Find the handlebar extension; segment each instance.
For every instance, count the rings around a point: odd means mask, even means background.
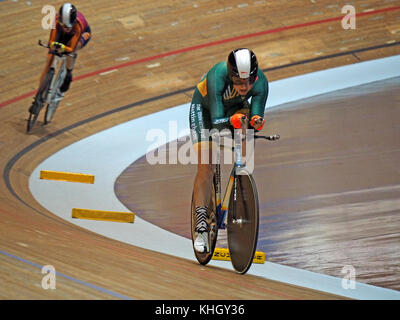
[[[254,139],[258,139],[262,138],[270,141],[275,141],[280,139],[280,135],[278,134],[273,134],[275,135],[266,136],[258,135],[254,135]]]
[[[62,57],[62,55],[67,55],[71,57],[75,57],[76,55],[75,53],[71,53],[67,52],[60,53],[56,51],[52,50],[50,50],[49,53],[51,54],[58,55],[56,56]],[[46,44],[45,44],[40,40],[39,39],[38,44],[39,46],[46,47],[44,48],[50,49],[50,46]]]

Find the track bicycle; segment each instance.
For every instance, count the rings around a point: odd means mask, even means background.
[[[34,126],[43,107],[46,105],[46,110],[44,118],[44,125],[50,123],[60,102],[64,96],[60,90],[67,72],[66,67],[66,56],[75,57],[76,53],[65,53],[67,52],[60,53],[55,50],[50,50],[49,53],[55,56],[51,65],[40,85],[39,89],[36,94],[33,102],[29,110],[29,117],[27,123],[27,132],[29,133]],[[40,39],[37,45],[50,49],[50,46],[43,44]]]
[[[269,136],[253,135],[254,141],[249,140],[246,133],[248,126],[248,120],[245,116],[243,119],[243,129],[234,131],[241,131],[241,137],[234,139],[234,162],[225,193],[224,198],[221,197],[221,178],[220,155],[220,147],[217,148],[217,159],[213,179],[211,199],[208,208],[207,219],[209,243],[209,251],[201,253],[194,249],[195,233],[195,208],[192,194],[191,215],[191,230],[193,250],[197,259],[200,264],[205,265],[210,261],[214,253],[218,235],[218,230],[227,229],[228,247],[232,264],[235,271],[241,274],[245,274],[251,267],[256,249],[258,237],[259,219],[259,208],[258,195],[255,181],[251,173],[246,170],[246,165],[243,161],[246,143],[254,143],[255,139],[263,139],[271,141],[276,141],[281,137],[277,134]],[[216,141],[219,145],[219,135],[216,135]]]

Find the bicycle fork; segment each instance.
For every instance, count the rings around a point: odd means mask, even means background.
[[[232,189],[234,189],[233,191],[236,195],[235,186],[235,179],[236,181],[234,170],[236,169],[233,170],[231,175],[230,176],[226,191],[224,196],[223,201],[221,199],[221,191],[220,186],[221,182],[220,177],[220,166],[218,163],[216,170],[216,181],[217,179],[216,187],[217,185],[216,190],[219,190],[219,192],[216,192],[217,210],[218,224],[218,229],[225,229],[226,227],[227,212],[229,207],[230,198],[231,192],[232,194]],[[221,204],[221,200],[222,202],[222,206]]]

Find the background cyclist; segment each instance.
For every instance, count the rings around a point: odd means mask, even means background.
[[[87,45],[91,38],[91,29],[83,14],[77,10],[75,6],[70,3],[65,3],[60,7],[59,12],[56,16],[55,28],[51,30],[49,44],[52,50],[58,50],[58,52],[66,52],[71,53],[81,49]],[[67,73],[64,81],[60,89],[62,94],[68,90],[72,79],[72,73],[77,56],[73,57],[67,56],[66,62],[67,66]],[[39,86],[50,67],[54,59],[54,55],[48,54],[45,68],[41,76]]]
[[[242,122],[242,116],[249,117],[251,127],[259,131],[264,127],[265,120],[263,119],[266,101],[268,96],[268,82],[266,76],[258,67],[258,62],[256,56],[251,50],[244,48],[231,51],[226,62],[221,62],[212,67],[196,87],[192,99],[189,118],[193,146],[197,153],[198,161],[197,172],[194,183],[194,187],[195,223],[195,232],[196,238],[194,244],[195,250],[199,252],[209,252],[207,219],[208,205],[210,201],[214,167],[211,161],[211,150],[212,146],[209,136],[205,130],[230,128],[240,129]],[[201,159],[208,159],[205,164]],[[251,103],[247,102],[251,97]]]

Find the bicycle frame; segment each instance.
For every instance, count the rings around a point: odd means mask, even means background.
[[[60,54],[56,52],[50,50],[54,57],[51,65],[49,70],[53,69],[55,72],[49,88],[49,93],[45,102],[45,103],[50,104],[54,97],[56,90],[53,88],[59,88],[64,80],[66,73],[66,56],[76,57],[76,53],[66,53]],[[39,40],[38,44],[43,47],[50,49],[49,46],[44,44]]]
[[[236,191],[237,169],[245,169],[246,165],[242,160],[245,155],[243,153],[247,151],[245,145],[247,142],[246,129],[248,126],[248,120],[246,120],[241,131],[241,136],[236,136],[233,150],[235,161],[229,179],[223,200],[221,196],[221,180],[220,157],[220,147],[217,148],[217,162],[215,172],[216,205],[217,221],[217,229],[226,229],[227,214],[229,206],[230,197],[232,190],[234,193],[234,199],[236,199]],[[254,135],[253,138],[254,138],[253,143],[257,139],[261,138],[272,141],[280,139],[279,133],[271,136]],[[217,133],[216,138],[219,147],[219,136]],[[235,217],[234,211],[233,213],[234,217]]]
[[[220,146],[226,147],[226,143],[220,145],[220,137],[225,136],[227,131],[211,130],[211,153],[212,163],[214,167],[213,188],[209,205],[209,213],[207,217],[209,248],[199,252],[194,244],[198,236],[195,230],[196,222],[196,217],[194,201],[194,189],[192,194],[191,211],[191,226],[192,242],[196,258],[200,264],[205,265],[212,259],[217,241],[218,229],[227,229],[227,239],[233,267],[240,274],[245,274],[251,265],[256,248],[259,224],[259,207],[257,190],[252,175],[254,162],[249,157],[254,153],[254,138],[264,138],[268,140],[280,139],[278,135],[266,137],[253,135],[253,131],[247,132],[248,122],[247,116],[242,116],[242,130],[234,131],[234,149],[230,144],[234,157],[234,162],[225,193],[222,199],[220,152]],[[227,134],[232,138],[232,131],[228,130]]]
[[[52,80],[49,89],[49,93],[47,97],[46,103],[50,104],[54,97],[56,90],[53,89],[55,88],[59,88],[61,85],[63,80],[64,80],[66,73],[66,56],[61,56],[54,55],[54,58],[52,64],[50,68],[54,69],[55,73],[55,75]]]
[[[227,212],[228,212],[230,197],[232,190],[236,196],[236,183],[237,179],[236,174],[238,168],[244,168],[245,166],[242,160],[244,147],[243,145],[246,140],[246,129],[241,130],[242,135],[238,136],[234,135],[235,137],[234,141],[235,141],[233,150],[234,152],[234,163],[233,168],[231,172],[225,194],[222,201],[221,194],[221,180],[220,157],[220,147],[217,148],[217,161],[215,173],[216,204],[217,218],[217,225],[218,229],[226,229]],[[243,128],[248,128],[248,123],[246,122],[243,124]],[[217,134],[218,146],[219,144],[219,137]]]

